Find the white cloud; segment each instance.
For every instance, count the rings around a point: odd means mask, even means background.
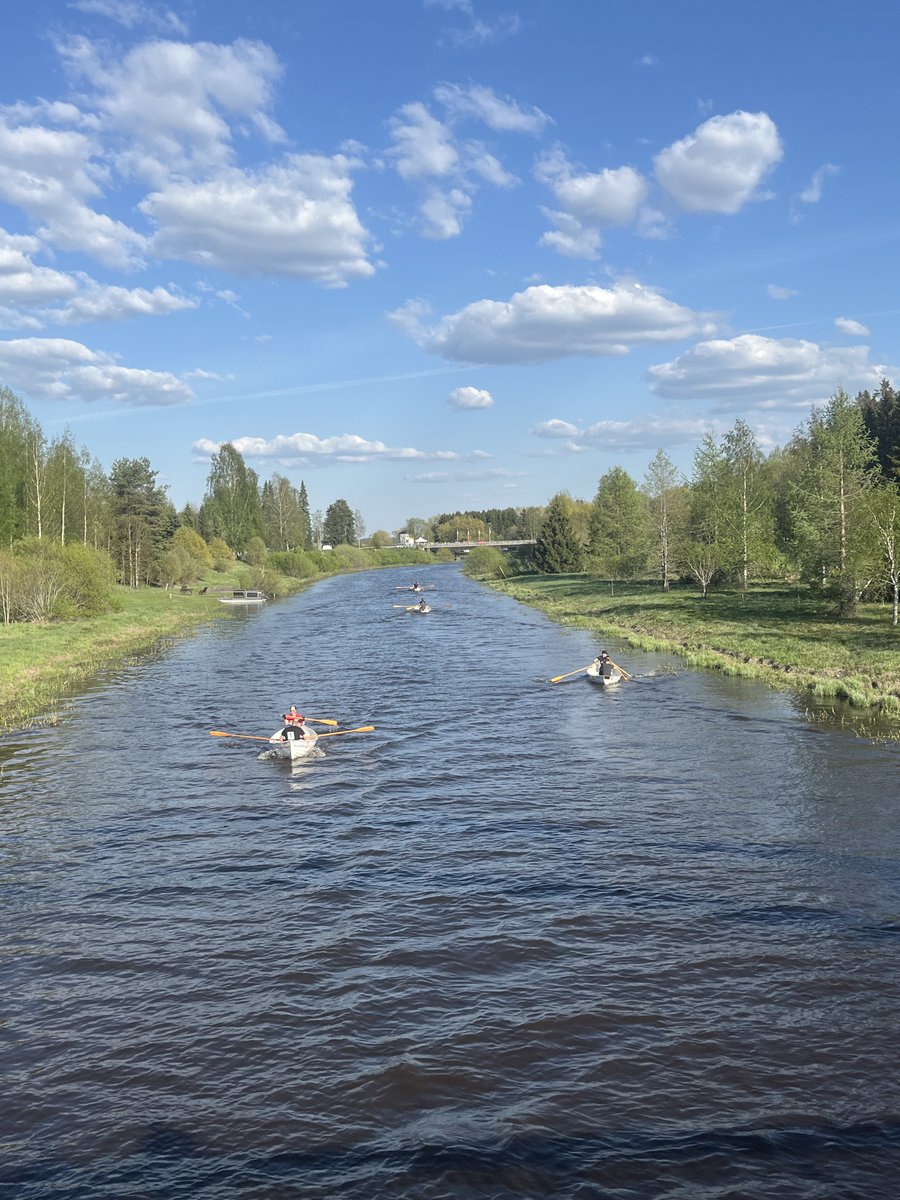
[[[624,355],[634,345],[664,342],[713,333],[716,327],[712,314],[697,313],[671,302],[652,288],[645,288],[636,283],[618,283],[610,290],[594,286],[534,286],[512,296],[509,301],[480,300],[446,317],[431,329],[424,327],[422,306],[405,306],[390,316],[426,349],[451,361],[484,363],[544,362],[574,355]]]
[[[749,200],[758,198],[757,189],[765,177],[782,158],[783,148],[776,126],[767,114],[738,111],[725,116],[716,116],[703,123],[690,135],[666,148],[654,160],[657,180],[682,209],[693,212],[735,213]]]
[[[46,311],[47,321],[55,321],[65,325],[77,324],[92,321],[116,321],[138,316],[157,316],[195,308],[199,305],[195,299],[171,292],[162,287],[129,289],[117,286],[103,285],[79,276],[84,285],[83,289],[62,308]]]
[[[267,111],[272,105],[273,86],[282,72],[276,54],[264,43],[240,39],[229,45],[152,40],[139,44],[120,61],[105,57],[98,46],[81,37],[57,45],[71,75],[84,78],[95,90],[89,101],[98,114],[105,132],[123,138],[118,160],[120,168],[160,186],[171,172],[187,173],[224,167],[233,161],[230,120],[245,124],[266,140],[279,141],[284,135]]]
[[[658,416],[647,416],[624,421],[606,420],[593,424],[581,434],[582,440],[607,449],[620,451],[639,450],[655,450],[661,446],[670,447],[693,444],[699,440],[710,427],[709,422],[701,419]]]
[[[466,87],[456,84],[443,83],[436,86],[433,93],[435,97],[454,117],[471,116],[481,120],[496,132],[518,132],[539,135],[552,119],[535,106],[525,110],[513,99],[500,97],[489,87],[473,84]]]
[[[581,171],[570,162],[563,148],[558,146],[539,158],[535,165],[535,177],[550,187],[562,210],[541,210],[558,227],[540,237],[540,245],[549,246],[567,257],[596,258],[601,244],[600,228],[639,222],[638,232],[646,236],[657,236],[662,219],[660,214],[652,213],[644,208],[648,187],[647,182],[639,172],[630,166],[602,170],[593,173]]]
[[[600,226],[616,226],[628,224],[634,219],[647,194],[647,183],[641,174],[630,166],[602,170],[595,173],[577,173],[559,150],[539,160],[536,173],[541,180],[549,183],[558,201],[565,211],[580,220]]]
[[[546,438],[573,438],[579,436],[579,427],[560,419],[554,418],[538,423],[528,431],[535,436]]]
[[[459,168],[459,158],[451,130],[431,115],[425,105],[418,101],[404,105],[399,111],[399,115],[391,118],[388,122],[394,144],[386,153],[394,162],[398,174],[407,181],[430,177],[446,177]]]
[[[40,237],[63,249],[89,253],[111,267],[124,268],[139,264],[145,248],[145,239],[126,225],[92,209],[87,202],[100,196],[99,182],[105,174],[99,163],[102,148],[93,140],[75,129],[55,130],[43,125],[19,124],[7,114],[0,113],[0,199],[22,210],[33,219],[43,224],[36,230]]]
[[[39,239],[28,236],[13,235],[0,228],[0,303],[11,303],[28,308],[69,298],[79,289],[73,277],[57,270],[38,266],[33,263],[31,255],[40,251],[42,247]]]
[[[652,390],[663,397],[686,400],[712,400],[718,409],[727,410],[736,405],[764,408],[804,407],[825,399],[841,386],[851,393],[866,388],[876,388],[881,378],[895,374],[889,366],[869,362],[868,347],[830,347],[799,339],[772,339],[753,334],[744,334],[731,339],[719,339],[701,342],[675,360],[650,368],[648,376]]]
[[[465,218],[471,210],[472,202],[468,194],[460,188],[454,188],[444,192],[436,188],[430,190],[422,201],[420,208],[424,236],[437,240],[445,240],[459,235]]]
[[[542,234],[538,244],[552,249],[564,257],[592,260],[598,259],[602,243],[602,237],[598,230],[584,226],[578,219],[566,213],[542,208],[542,213],[556,225],[555,229],[549,230]]]
[[[837,328],[842,332],[849,335],[866,337],[870,336],[871,331],[863,324],[853,319],[842,317],[837,317],[834,323]]]
[[[230,439],[231,444],[246,458],[273,458],[283,462],[298,462],[309,463],[324,459],[345,462],[368,462],[384,460],[463,460],[484,457],[482,453],[461,454],[453,451],[425,451],[410,447],[391,447],[380,441],[372,441],[350,433],[321,439],[315,434],[301,432],[291,435],[279,435],[269,440],[261,437],[249,436]],[[209,455],[217,453],[223,443],[201,439],[193,444],[193,448],[198,454]]]
[[[480,389],[470,386],[455,388],[449,395],[449,405],[458,410],[482,409],[491,407],[494,402],[491,393],[484,389]]]
[[[653,55],[648,53],[644,55],[636,61],[636,65],[647,67],[650,67],[658,65],[658,59]]]
[[[154,4],[141,3],[140,0],[70,0],[71,7],[84,13],[105,17],[128,28],[132,28],[143,25],[165,31],[183,34],[187,34],[187,28],[178,16],[170,10],[161,8]]]
[[[197,306],[197,301],[158,287],[152,290],[142,288],[132,289],[100,284],[83,273],[70,274],[35,265],[30,256],[43,248],[37,238],[10,235],[0,228],[0,324],[8,328],[37,328],[52,323],[67,325],[100,320],[119,320],[140,315],[161,315]],[[62,307],[49,308],[51,303]]]
[[[232,169],[202,183],[174,182],[147,197],[139,206],[159,227],[152,246],[161,257],[181,259],[245,276],[270,275],[312,280],[327,286],[341,286],[354,279],[372,276],[375,269],[367,258],[369,238],[351,201],[350,161],[341,156],[294,155],[257,173]]]
[[[815,204],[821,199],[825,179],[829,176],[839,174],[839,167],[827,161],[814,172],[808,185],[799,195],[798,200],[805,204]]]
[[[798,294],[797,290],[774,284],[768,284],[766,289],[770,298],[780,301],[790,299]]]
[[[139,406],[173,405],[189,402],[194,395],[189,386],[170,373],[121,366],[109,355],[90,349],[81,343],[64,339],[26,338],[0,342],[0,377],[14,390],[32,399],[97,401],[104,400]]]

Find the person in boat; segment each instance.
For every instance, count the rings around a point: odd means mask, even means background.
[[[604,650],[595,659],[593,665],[596,667],[599,674],[606,678],[612,677],[613,669],[613,665],[608,653]]]
[[[315,734],[305,726],[305,718],[297,709],[295,705],[291,705],[287,713],[283,714],[284,727],[276,737],[286,741],[290,737],[300,737],[307,739]]]
[[[416,606],[419,611],[424,612],[428,611],[428,606],[426,601],[423,597],[419,602],[417,606]]]

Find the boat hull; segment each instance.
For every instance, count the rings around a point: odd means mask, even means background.
[[[275,758],[294,762],[305,758],[311,755],[316,748],[317,737],[314,733],[306,737],[301,736],[282,739],[280,732],[270,740],[270,746],[259,754],[259,759],[270,759]]]
[[[594,685],[606,688],[617,685],[623,678],[622,673],[614,669],[610,675],[605,676],[596,668],[592,666],[587,669],[586,675],[589,681]]]

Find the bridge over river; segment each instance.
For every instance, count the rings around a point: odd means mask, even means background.
[[[457,555],[465,553],[472,549],[480,547],[491,547],[506,550],[535,544],[536,539],[508,540],[469,540],[461,541],[420,543],[418,547],[425,550],[436,551],[444,549],[449,549]]]

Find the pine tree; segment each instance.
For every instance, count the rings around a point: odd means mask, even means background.
[[[543,573],[556,574],[575,572],[581,569],[583,558],[583,548],[576,536],[570,511],[571,498],[560,492],[549,503],[546,517],[534,549],[534,562],[537,570]]]

